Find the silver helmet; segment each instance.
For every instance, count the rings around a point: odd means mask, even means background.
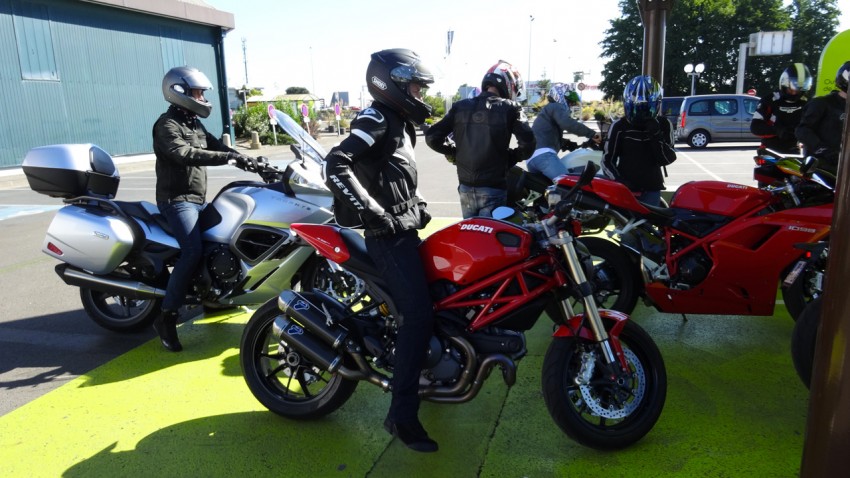
[[[211,113],[212,105],[203,95],[196,99],[192,94],[192,90],[199,90],[203,92],[213,88],[211,83],[207,76],[198,69],[184,66],[172,68],[165,74],[162,84],[162,91],[165,100],[170,103],[186,110],[202,118],[207,118]]]

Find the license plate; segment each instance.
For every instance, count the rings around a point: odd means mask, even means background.
[[[802,271],[805,269],[807,261],[801,260],[796,263],[794,267],[785,278],[783,281],[783,286],[790,287],[796,280]]]

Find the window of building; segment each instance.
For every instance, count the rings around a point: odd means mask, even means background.
[[[48,9],[46,5],[16,0],[12,0],[13,21],[21,71],[23,80],[59,81],[59,74],[56,64]]]

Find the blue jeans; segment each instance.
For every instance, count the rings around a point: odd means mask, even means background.
[[[365,243],[368,251],[383,278],[397,310],[400,324],[398,329],[392,383],[392,398],[388,416],[393,422],[402,423],[417,420],[420,401],[419,392],[419,378],[428,345],[433,334],[434,323],[433,308],[423,265],[417,248],[421,242],[416,230],[409,230],[387,236],[376,237],[366,236]]]
[[[492,217],[493,210],[498,207],[507,205],[507,190],[487,187],[473,187],[460,184],[458,189],[463,218],[465,219],[476,216]]]
[[[660,206],[661,202],[661,191],[635,191],[634,193],[636,197],[640,202],[654,206]]]
[[[205,205],[182,201],[168,203],[158,203],[159,210],[166,218],[174,236],[180,247],[180,255],[170,275],[162,305],[163,310],[177,310],[183,305],[188,288],[198,264],[202,257],[202,243],[200,227],[198,223],[198,218]]]
[[[559,160],[559,156],[553,152],[545,152],[527,161],[527,168],[529,172],[535,173],[540,173],[544,175],[549,179],[553,179],[557,177],[568,173],[566,166]]]

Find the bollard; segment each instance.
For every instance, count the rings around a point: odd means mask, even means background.
[[[222,135],[222,142],[225,146],[230,147],[231,147],[231,142],[230,135],[226,133]]]
[[[258,133],[254,131],[254,132],[251,133],[251,138],[250,149],[260,149],[260,144],[259,137]]]

